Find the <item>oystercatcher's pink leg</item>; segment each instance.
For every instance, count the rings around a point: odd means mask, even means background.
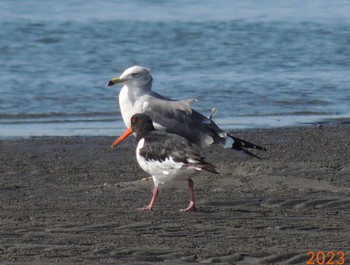
[[[190,202],[188,207],[184,209],[179,210],[181,211],[195,211],[197,210],[195,204],[195,200],[194,187],[194,183],[190,178],[188,181],[188,185],[190,189]]]
[[[147,211],[153,210],[152,209],[158,195],[159,191],[158,186],[154,186],[152,198],[148,206],[143,208],[138,208],[138,210]]]

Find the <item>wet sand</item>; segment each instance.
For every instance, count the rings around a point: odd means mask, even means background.
[[[341,262],[339,251],[345,252],[345,264],[350,264],[350,125],[343,125],[244,131],[234,133],[239,137],[267,147],[269,152],[256,152],[263,160],[255,159],[234,151],[212,148],[203,152],[207,161],[215,164],[221,175],[203,174],[194,179],[199,212],[184,213],[177,210],[188,205],[187,183],[181,183],[162,187],[153,212],[139,212],[136,208],[147,205],[150,199],[153,183],[144,179],[147,175],[138,166],[135,156],[135,142],[133,138],[115,149],[109,148],[114,138],[104,137],[33,138],[29,139],[0,141],[0,264],[193,264],[200,263],[237,264],[305,264],[311,257],[308,252],[335,252],[334,262]]]

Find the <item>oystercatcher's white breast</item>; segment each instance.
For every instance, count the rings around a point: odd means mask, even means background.
[[[176,162],[171,156],[167,156],[165,160],[148,160],[140,154],[140,150],[144,147],[145,143],[145,139],[143,137],[138,143],[136,150],[136,157],[139,164],[142,169],[153,177],[154,183],[157,187],[158,184],[163,184],[170,181],[183,181],[187,180],[194,175],[196,171],[201,170],[198,168],[185,166],[185,164],[181,162]],[[162,144],[160,143],[151,143],[154,144]]]

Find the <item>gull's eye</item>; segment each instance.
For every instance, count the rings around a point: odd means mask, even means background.
[[[137,73],[132,73],[131,76],[133,77],[135,77],[139,74]]]

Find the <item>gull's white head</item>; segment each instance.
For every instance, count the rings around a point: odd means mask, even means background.
[[[119,83],[122,83],[128,86],[137,88],[150,89],[152,84],[152,77],[148,68],[140,66],[133,66],[129,68],[128,68],[124,71],[120,77],[115,77],[108,81],[107,86],[112,86]]]

